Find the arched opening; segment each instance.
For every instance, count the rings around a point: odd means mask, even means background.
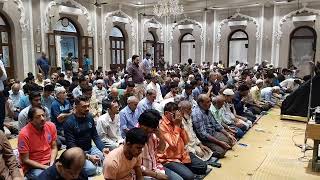
[[[164,56],[164,44],[158,42],[158,39],[155,33],[151,31],[148,31],[147,36],[146,34],[145,40],[143,43],[143,53],[144,57],[147,53],[150,53],[151,54],[151,58],[154,63],[154,66],[158,66],[160,58]]]
[[[114,26],[111,31],[111,34],[109,38],[110,40],[110,50],[111,60],[110,69],[115,69],[119,67],[122,69],[125,68],[126,62],[126,47],[126,40],[123,32],[119,27],[115,26]]]
[[[57,67],[61,67],[62,71],[70,70],[74,72],[78,72],[78,67],[83,67],[83,61],[87,60],[84,59],[84,55],[88,55],[89,67],[92,69],[94,59],[93,46],[93,38],[86,36],[81,36],[80,30],[78,28],[76,23],[69,18],[63,17],[57,21],[53,27],[53,33],[48,33],[48,49],[49,55],[48,53],[49,62],[51,63],[52,71],[55,72]]]
[[[180,39],[180,63],[187,63],[187,61],[190,57],[195,63],[195,39],[191,33],[186,33],[188,34],[184,34]]]
[[[298,75],[302,77],[303,76],[310,74],[310,66],[308,62],[311,61],[315,61],[316,46],[317,36],[316,31],[312,28],[308,26],[301,26],[303,27],[299,27],[292,31],[290,35],[290,43],[289,56],[288,67],[299,67],[300,71]]]
[[[249,43],[248,34],[243,30],[240,29],[236,30],[231,33],[230,34],[228,38],[228,59],[227,66],[231,66],[235,65],[236,61],[247,63],[248,61],[248,51]]]
[[[14,67],[12,51],[12,47],[11,30],[10,26],[7,20],[4,15],[0,13],[0,55],[1,53],[0,58],[2,61],[6,70],[7,74],[9,78],[13,78],[14,76]]]

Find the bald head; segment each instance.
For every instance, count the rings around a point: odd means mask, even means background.
[[[199,107],[205,110],[209,110],[209,109],[211,105],[211,100],[209,96],[205,94],[200,94],[198,97],[197,104],[198,102]]]
[[[225,102],[225,98],[222,96],[220,95],[214,98],[213,99],[212,101],[214,106],[219,109],[223,106]]]
[[[68,149],[63,152],[59,158],[58,161],[63,167],[64,168],[70,169],[73,167],[83,168],[86,158],[84,151],[80,148],[78,147],[75,147]]]
[[[117,97],[118,95],[118,89],[116,88],[111,88],[110,92],[112,96],[113,97]]]

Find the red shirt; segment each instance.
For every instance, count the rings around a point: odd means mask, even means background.
[[[22,154],[29,153],[29,159],[37,162],[44,165],[50,163],[51,153],[51,146],[54,141],[56,141],[57,137],[57,133],[55,125],[51,122],[46,122],[44,126],[42,131],[38,131],[31,123],[29,123],[24,127],[21,130],[18,137],[18,148],[19,154]],[[22,167],[25,173],[28,169],[27,165],[22,164]]]

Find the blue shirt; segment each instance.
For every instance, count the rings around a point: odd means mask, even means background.
[[[59,173],[56,168],[56,164],[53,165],[43,171],[36,179],[37,180],[64,180],[64,179]],[[74,180],[88,180],[88,176],[83,168],[82,171],[80,173],[78,178]]]
[[[46,58],[40,57],[39,60],[38,58],[36,63],[39,67],[40,66],[41,69],[46,73],[48,73],[50,67],[49,60]]]
[[[144,111],[149,109],[153,109],[153,104],[154,103],[150,102],[146,97],[144,98],[138,103],[136,111],[137,111],[137,117],[139,117]]]
[[[55,99],[52,104],[51,107],[51,120],[56,126],[57,127],[57,131],[62,131],[63,129],[63,121],[62,123],[58,122],[57,117],[62,113],[70,113],[71,109],[71,105],[69,101],[67,100],[64,101],[64,103],[61,103],[59,100]]]
[[[199,139],[203,141],[208,141],[208,137],[213,137],[215,133],[220,131],[224,129],[223,128],[215,119],[213,115],[210,110],[206,111],[205,111],[198,106],[194,108],[191,115],[193,123],[194,129]]]
[[[202,94],[203,89],[202,88],[201,86],[197,86],[194,90],[193,88],[192,95],[194,98],[194,99],[198,100],[197,99],[200,94]]]
[[[242,116],[244,113],[244,103],[240,100],[242,100],[242,98],[239,92],[235,92],[235,94],[233,100],[234,107],[236,111],[237,115],[238,115]]]
[[[130,106],[126,106],[125,108],[121,110],[119,114],[120,120],[120,129],[122,138],[125,138],[125,134],[126,136],[124,129],[130,129],[135,128],[138,122],[137,111],[133,112],[129,107]]]
[[[45,99],[42,95],[41,98],[41,102],[42,106],[44,106],[49,110],[49,114],[51,112],[51,108],[52,104],[55,99],[54,97],[50,95],[50,97],[49,95],[47,99]]]
[[[30,105],[29,96],[27,95],[25,95],[21,97],[19,102],[19,106],[20,110],[21,110],[29,106]]]
[[[85,151],[89,151],[92,147],[91,141],[93,140],[95,144],[100,151],[102,151],[105,146],[98,135],[95,125],[93,117],[90,113],[85,117],[83,118],[77,117],[73,114],[65,121],[63,125],[66,141],[67,150],[68,149],[74,147],[79,147],[83,150]]]
[[[89,58],[85,58],[84,61],[83,65],[85,73],[86,72],[90,70],[91,60]]]

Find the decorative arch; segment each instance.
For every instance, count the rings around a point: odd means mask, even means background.
[[[248,51],[249,41],[250,43],[248,34],[245,30],[241,29],[237,29],[233,31],[228,35],[228,50],[227,63],[227,67],[230,67],[230,45],[231,41],[248,41],[248,44],[246,46],[247,49],[246,54],[246,62],[244,63],[248,63],[248,56],[247,58]],[[234,37],[235,34],[239,32],[242,33],[246,36],[244,37]],[[242,55],[245,54],[242,50],[241,53]],[[241,61],[243,60],[242,58]]]
[[[163,27],[161,23],[153,17],[150,19],[146,19],[144,23],[144,27],[146,27],[148,29],[150,27],[149,23],[154,23],[159,25],[160,27],[160,41],[163,41],[164,36]]]
[[[15,0],[13,1],[17,6],[18,10],[20,13],[20,19],[19,21],[22,32],[25,32],[29,30],[29,23],[26,18],[24,6],[22,0]]]
[[[204,39],[204,31],[203,27],[199,22],[192,19],[186,18],[182,20],[181,20],[174,24],[171,30],[171,36],[169,42],[171,43],[173,40],[173,32],[176,27],[181,24],[188,23],[188,22],[193,24],[200,28],[201,29],[200,40],[201,38],[201,43],[203,43]]]
[[[237,12],[229,18],[225,19],[220,22],[218,26],[216,39],[218,43],[221,41],[221,32],[222,26],[229,22],[231,20],[239,17],[253,22],[256,26],[256,37],[258,41],[261,38],[260,25],[257,19],[253,17],[246,15],[240,13],[238,9]]]
[[[60,5],[60,4],[69,2],[73,5],[80,9],[81,9],[82,13],[86,18],[88,23],[87,31],[88,31],[89,36],[93,36],[94,32],[92,25],[92,19],[91,19],[89,11],[83,6],[79,3],[74,0],[54,0],[49,3],[45,11],[45,15],[44,26],[45,31],[48,32],[49,30],[49,23],[48,23],[50,19],[53,15],[50,13],[53,6],[55,6]]]
[[[105,20],[104,25],[105,23],[104,30],[104,34],[110,34],[107,31],[107,26],[108,28],[107,24],[108,20],[111,20],[111,17],[115,15],[118,15],[128,18],[131,29],[132,42],[132,46],[133,54],[135,53],[135,49],[136,35],[135,31],[134,22],[131,16],[128,15],[121,10],[117,10],[112,12],[107,13],[106,17],[105,15]],[[110,36],[105,36],[106,38]]]
[[[281,38],[283,33],[281,29],[283,24],[288,20],[286,19],[288,19],[297,14],[302,13],[306,13],[304,12],[310,13],[317,14],[315,15],[320,15],[320,10],[316,9],[306,8],[307,4],[304,3],[302,8],[291,12],[281,18],[278,25],[278,29],[275,34],[276,37],[278,41],[278,44]]]

